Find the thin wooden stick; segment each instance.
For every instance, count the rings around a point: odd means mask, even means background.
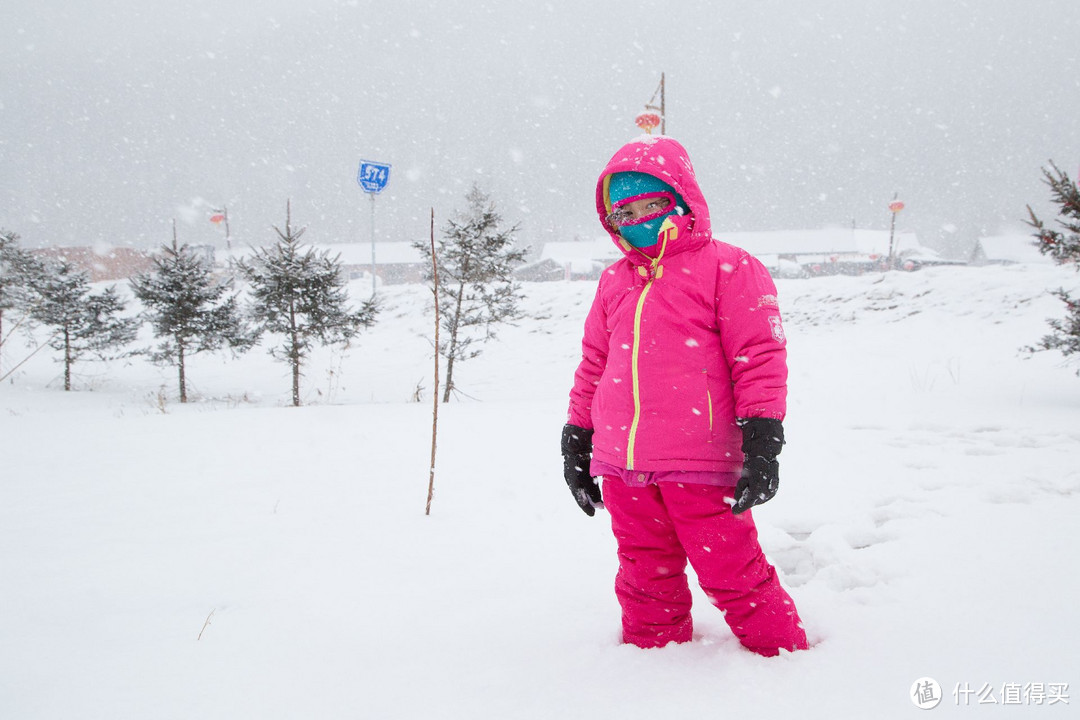
[[[203,634],[209,625],[212,618],[216,610],[216,608],[210,611],[198,636],[196,641],[200,641]]]
[[[433,272],[433,288],[435,315],[435,336],[433,406],[433,417],[431,451],[429,482],[425,515],[430,515],[434,484],[437,436],[437,427],[439,400],[439,329],[440,322],[439,311],[439,288],[435,245],[434,226],[434,209],[431,208],[431,230],[430,237]]]
[[[14,327],[10,329],[6,336],[0,333],[0,346],[6,343],[11,336],[24,322],[27,318],[29,316],[25,314],[20,316],[16,322]]]
[[[29,355],[24,358],[12,368],[1,376],[0,377],[0,382],[4,381],[14,373],[24,364],[28,361],[49,343],[59,335],[61,331],[57,331],[44,342],[38,345]]]

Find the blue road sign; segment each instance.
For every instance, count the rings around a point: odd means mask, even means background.
[[[385,188],[388,182],[391,166],[388,164],[365,160],[361,160],[358,171],[357,180],[364,192],[369,193],[379,193]]]

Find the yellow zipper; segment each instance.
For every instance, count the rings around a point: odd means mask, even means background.
[[[640,343],[640,326],[643,307],[645,299],[655,279],[649,279],[646,284],[637,303],[634,322],[634,338],[632,350],[632,389],[634,404],[634,414],[629,432],[629,436],[627,448],[627,470],[634,470],[634,452],[636,441],[636,435],[641,413],[641,401],[639,389],[639,373],[638,362]],[[639,267],[639,270],[644,270],[644,267]]]
[[[650,267],[638,266],[638,272],[648,278],[636,305],[634,321],[631,369],[632,379],[632,391],[634,403],[634,413],[629,432],[627,447],[627,470],[634,470],[634,454],[637,431],[641,415],[641,405],[639,377],[640,326],[645,299],[654,282],[663,276],[663,266],[659,264],[665,252],[667,243],[677,237],[679,231],[669,218],[661,225],[660,236],[662,240],[661,250],[657,257],[651,260]]]
[[[714,422],[713,409],[711,396],[711,392],[707,387],[706,392],[708,407],[709,430],[712,431]],[[707,375],[706,377],[706,383],[707,381]]]

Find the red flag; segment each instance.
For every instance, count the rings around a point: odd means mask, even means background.
[[[210,221],[213,223],[218,224],[225,220],[225,215],[218,213],[220,214],[215,214],[210,217]]]

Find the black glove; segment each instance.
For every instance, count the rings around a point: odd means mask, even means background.
[[[744,469],[735,489],[735,501],[732,512],[736,515],[773,498],[777,492],[779,479],[778,475],[779,467],[776,457],[780,454],[784,441],[783,427],[779,420],[767,418],[751,418],[740,422],[743,434]]]
[[[589,473],[592,448],[592,440],[593,430],[568,424],[563,427],[561,446],[564,462],[564,478],[577,503],[588,516],[594,516],[596,507],[603,507],[600,487]]]

